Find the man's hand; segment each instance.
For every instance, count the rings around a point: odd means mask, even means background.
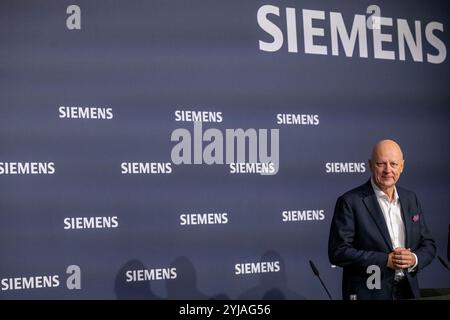
[[[395,269],[394,263],[393,260],[394,256],[394,252],[390,252],[388,255],[387,267],[392,268],[390,269]]]
[[[415,262],[415,256],[412,254],[410,249],[402,248],[398,247],[400,248],[395,248],[393,252],[389,253],[387,266],[392,269],[405,269],[414,266]]]

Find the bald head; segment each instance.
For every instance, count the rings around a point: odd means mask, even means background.
[[[388,152],[394,154],[399,157],[403,160],[403,154],[401,149],[398,143],[397,143],[393,140],[385,139],[387,140],[382,140],[377,143],[374,147],[372,151],[371,161],[372,160],[373,161],[375,156],[376,158],[379,154],[383,154]]]
[[[375,145],[372,151],[372,155],[369,161],[369,165],[372,172],[372,178],[375,184],[383,191],[390,196],[392,195],[396,183],[400,177],[404,167],[404,163],[403,154],[399,145],[394,140],[382,140]]]

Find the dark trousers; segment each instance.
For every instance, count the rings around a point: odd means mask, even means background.
[[[408,281],[406,277],[404,278],[398,282],[394,281],[393,290],[393,300],[411,299],[415,297],[414,296],[411,289]]]

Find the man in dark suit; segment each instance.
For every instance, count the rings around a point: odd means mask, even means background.
[[[403,155],[399,145],[391,140],[382,140],[374,146],[369,165],[373,175],[368,182],[344,194],[337,200],[330,231],[328,253],[331,263],[343,267],[342,293],[344,299],[406,299],[420,297],[417,273],[430,263],[435,255],[436,247],[425,222],[424,215],[416,195],[411,191],[395,186],[404,168]],[[376,270],[380,271],[378,285]]]

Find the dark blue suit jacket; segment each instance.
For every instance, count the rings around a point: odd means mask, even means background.
[[[387,225],[373,189],[369,179],[367,183],[350,191],[339,197],[336,204],[329,237],[328,252],[330,263],[343,267],[342,293],[344,299],[349,299],[351,295],[356,294],[357,299],[392,299],[392,290],[395,271],[387,267],[388,254],[394,249],[391,242]],[[420,297],[419,287],[417,279],[417,273],[430,263],[435,255],[436,249],[435,244],[426,225],[423,213],[416,195],[412,192],[396,186],[401,206],[402,215],[405,226],[405,247],[411,249],[418,259],[418,265],[414,272],[405,272],[414,296]],[[370,264],[380,266],[381,274],[381,289],[368,289],[366,282],[371,273],[367,273],[367,268]]]

